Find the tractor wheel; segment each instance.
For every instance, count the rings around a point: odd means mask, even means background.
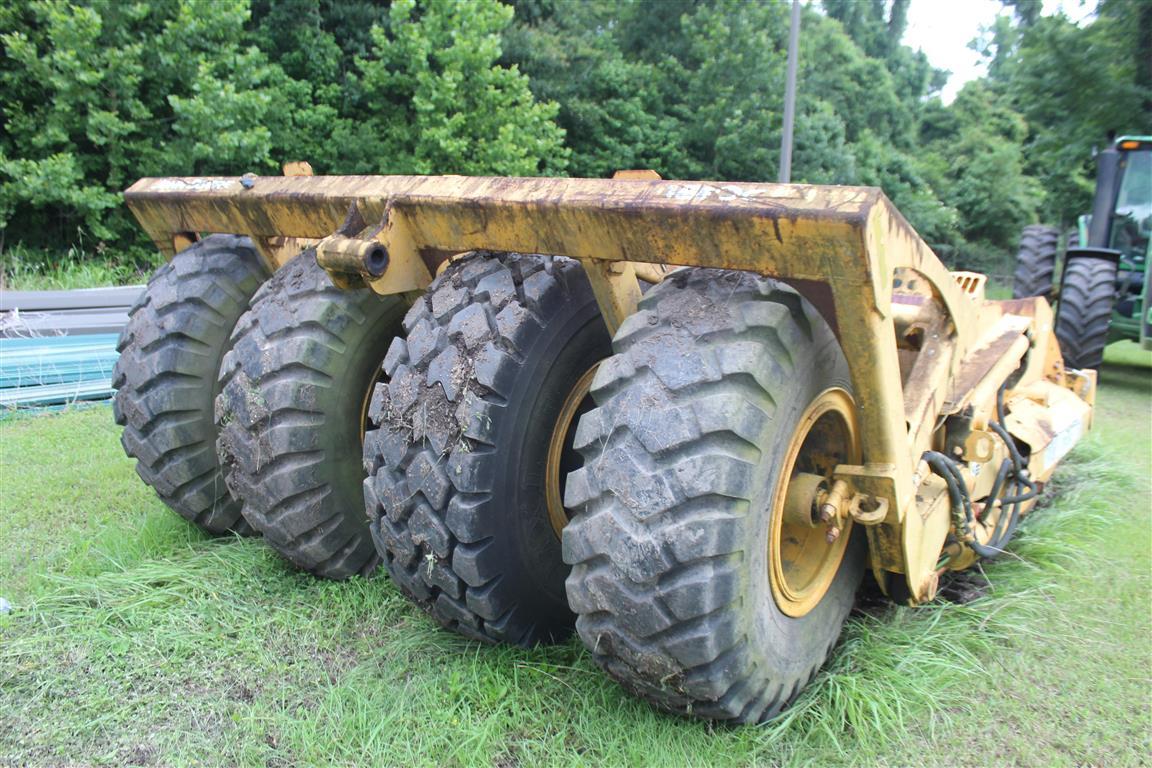
[[[699,269],[679,271],[651,290],[615,336],[616,354],[601,365],[593,383],[594,408],[579,421],[575,444],[585,464],[568,478],[566,501],[576,514],[563,535],[564,558],[573,567],[566,586],[581,638],[598,663],[627,689],[670,711],[747,723],[766,721],[788,704],[821,667],[838,637],[865,569],[863,538],[850,526],[837,538],[811,520],[814,495],[838,463],[859,461],[855,412],[845,359],[832,332],[812,306],[784,284],[744,273]]]
[[[1064,270],[1055,324],[1055,330],[1066,365],[1074,369],[1099,368],[1103,361],[1103,352],[1109,336],[1109,330],[1116,293],[1117,264],[1111,260],[1086,257],[1078,257],[1068,262]]]
[[[1014,273],[1013,298],[1040,297],[1050,297],[1053,291],[1053,279],[1058,251],[1059,229],[1040,225],[1031,225],[1024,228],[1021,238]]]
[[[1066,230],[1064,237],[1064,246],[1063,250],[1065,254],[1070,250],[1079,247],[1079,228],[1074,226]]]
[[[397,297],[381,297],[368,290],[346,291],[337,289],[309,251],[279,270],[254,297],[251,310],[239,321],[221,371],[222,391],[215,406],[220,435],[217,446],[227,485],[243,506],[243,516],[270,544],[296,566],[323,577],[337,579],[372,572],[379,563],[363,511],[361,485],[364,475],[361,456],[368,401],[389,343],[400,328],[405,306]]]
[[[396,585],[440,623],[473,638],[527,645],[558,640],[570,634],[574,618],[565,598],[560,532],[568,520],[562,502],[566,474],[580,464],[572,445],[576,417],[592,403],[586,396],[594,367],[611,352],[610,339],[585,274],[577,261],[532,255],[474,254],[450,265],[404,319],[407,338],[394,341],[383,366],[389,382],[378,386],[370,415],[380,429],[367,434],[364,458],[371,477],[365,482],[365,499],[377,546]]]
[[[124,427],[121,441],[127,455],[137,460],[136,471],[170,508],[210,533],[251,533],[241,516],[240,505],[231,500],[221,475],[215,448],[216,428],[213,422],[213,402],[218,391],[217,376],[221,361],[230,346],[231,331],[268,273],[248,238],[215,234],[176,254],[172,260],[157,270],[130,315],[117,347],[120,354],[113,372],[115,421]]]

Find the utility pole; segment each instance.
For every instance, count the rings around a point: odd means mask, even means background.
[[[798,44],[801,9],[799,0],[792,0],[787,68],[780,161],[778,179],[782,183],[789,183],[791,179],[792,152],[798,54]]]

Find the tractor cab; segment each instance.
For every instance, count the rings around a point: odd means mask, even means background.
[[[1120,253],[1121,267],[1142,268],[1147,262],[1149,245],[1152,240],[1152,136],[1141,139],[1124,139],[1117,143],[1121,151],[1120,164],[1120,177],[1115,204],[1109,228],[1109,246]]]
[[[1147,298],[1152,294],[1148,266],[1152,241],[1152,136],[1122,136],[1098,155],[1096,193],[1092,213],[1080,217],[1076,235],[1070,237],[1064,270],[1067,278],[1069,266],[1079,259],[1097,259],[1115,264],[1114,292],[1108,340],[1139,339],[1144,348],[1152,348],[1152,318]]]

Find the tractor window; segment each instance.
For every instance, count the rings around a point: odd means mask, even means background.
[[[1124,170],[1115,210],[1111,238],[1111,247],[1121,251],[1127,258],[1142,259],[1145,255],[1152,230],[1152,149],[1128,152],[1123,160]]]

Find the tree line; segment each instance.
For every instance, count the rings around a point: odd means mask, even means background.
[[[122,253],[144,247],[119,193],[141,176],[274,173],[285,160],[308,159],[318,173],[557,175],[604,177],[621,168],[653,168],[667,178],[773,181],[778,167],[789,8],[785,0],[397,0],[37,0],[0,6],[0,244],[52,249],[82,241]],[[1091,203],[1091,151],[1111,132],[1152,131],[1152,4],[1143,0],[1101,0],[1092,22],[1078,26],[1062,16],[1042,16],[1040,0],[1004,0],[1013,12],[990,20],[987,33],[974,43],[989,62],[988,76],[967,84],[949,106],[937,96],[948,76],[902,42],[910,0],[820,0],[803,11],[793,177],[797,183],[880,185],[931,245],[959,266],[984,266],[1014,247],[1021,226],[1034,221],[1069,222]]]

